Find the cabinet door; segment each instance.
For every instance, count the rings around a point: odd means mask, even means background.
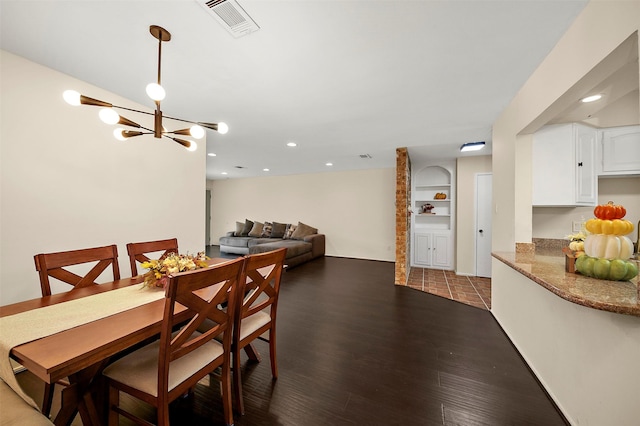
[[[582,126],[577,126],[576,143],[576,204],[585,205],[595,205],[597,200],[597,191],[596,187],[597,179],[595,172],[595,150],[597,135],[596,129]]]
[[[606,129],[602,133],[602,175],[608,174],[613,175],[619,174],[626,175],[640,174],[640,126],[626,126],[626,127]]]
[[[431,251],[432,261],[432,265],[435,267],[446,267],[450,266],[449,243],[449,235],[445,234],[440,234],[434,233],[432,237],[432,247]]]
[[[415,234],[415,263],[426,266],[431,266],[431,234]]]

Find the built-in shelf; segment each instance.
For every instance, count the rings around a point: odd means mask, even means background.
[[[455,209],[454,188],[455,164],[447,165],[429,165],[417,170],[413,176],[412,201],[411,205],[412,213],[412,266],[443,269],[453,269],[453,248],[454,234],[453,229]],[[429,203],[431,213],[426,213],[423,207]],[[446,198],[435,198],[444,194]]]

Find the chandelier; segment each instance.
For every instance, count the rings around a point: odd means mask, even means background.
[[[146,88],[146,93],[156,103],[156,110],[152,113],[120,106],[85,96],[73,90],[68,90],[63,93],[63,97],[67,103],[75,106],[82,105],[88,105],[102,107],[98,114],[102,121],[108,124],[114,125],[118,124],[134,128],[137,130],[129,130],[122,128],[115,128],[114,133],[115,138],[123,141],[129,138],[149,134],[153,134],[155,138],[166,137],[178,143],[191,151],[195,151],[197,144],[193,141],[181,139],[173,136],[175,135],[190,136],[196,139],[201,139],[205,134],[204,128],[210,129],[222,134],[228,133],[228,127],[224,122],[216,123],[197,122],[166,116],[164,118],[191,124],[193,125],[187,128],[168,132],[163,125],[163,114],[161,110],[161,102],[167,94],[161,84],[161,64],[162,42],[170,41],[171,35],[168,31],[158,25],[152,25],[149,30],[152,36],[158,40],[158,66],[157,83],[150,83]],[[154,116],[154,124],[153,129],[147,128],[118,114],[115,109],[130,111]]]

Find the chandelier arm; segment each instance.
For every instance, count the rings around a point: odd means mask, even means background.
[[[142,111],[140,110],[129,108],[116,105],[112,105],[112,108],[122,109],[125,110],[139,113],[149,115],[154,115],[154,113]]]
[[[186,148],[189,148],[193,142],[185,140],[177,138],[172,137],[165,134],[163,134],[163,136],[174,141],[183,146]]]

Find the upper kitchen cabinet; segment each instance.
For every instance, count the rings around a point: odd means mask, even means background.
[[[547,125],[534,134],[532,152],[533,177],[532,182],[532,206],[595,206],[597,202],[596,145],[598,131],[594,128],[577,123]]]
[[[640,175],[640,126],[625,126],[606,129],[601,129],[601,138],[598,149],[599,158],[598,165],[598,175],[612,177],[619,176]]]

